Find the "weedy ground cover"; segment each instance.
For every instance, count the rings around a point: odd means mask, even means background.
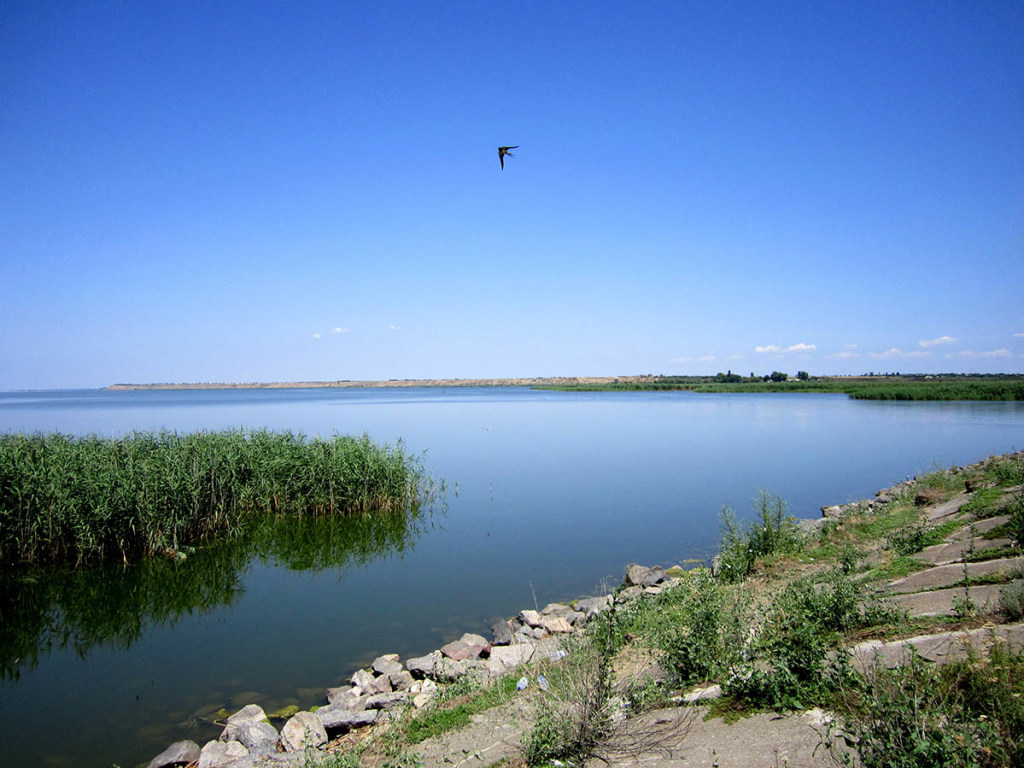
[[[257,512],[293,516],[351,514],[407,508],[428,498],[434,489],[418,461],[406,454],[402,446],[378,446],[365,437],[311,438],[288,432],[252,431],[182,433],[134,433],[120,438],[76,437],[58,434],[0,434],[0,567],[20,562],[35,563],[132,560],[160,552],[174,553],[214,536],[231,535]]]

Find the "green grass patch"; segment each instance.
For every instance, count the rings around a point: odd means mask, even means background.
[[[448,732],[466,727],[471,721],[472,716],[505,703],[517,694],[516,685],[518,679],[517,675],[509,675],[499,679],[489,686],[480,687],[476,692],[462,694],[403,722],[402,726],[404,739],[408,744],[413,745]],[[453,696],[450,691],[445,697]]]
[[[906,577],[911,574],[931,567],[930,565],[914,558],[910,555],[905,555],[894,558],[887,564],[868,571],[862,578],[862,583],[889,581]]]
[[[1003,502],[1007,493],[1004,489],[998,487],[980,489],[974,492],[972,496],[961,508],[961,512],[972,515],[978,519],[984,519],[1002,514]]]
[[[882,510],[865,516],[855,518],[847,525],[847,529],[856,542],[866,543],[882,540],[894,532],[907,528],[917,523],[920,518],[920,511],[914,507],[897,504],[891,504],[885,506]]]

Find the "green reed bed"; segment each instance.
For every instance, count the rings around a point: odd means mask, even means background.
[[[977,401],[1007,400],[1018,401],[1024,400],[1024,376],[1007,374],[982,375],[954,374],[931,376],[920,375],[848,377],[810,377],[805,380],[766,381],[759,377],[736,377],[737,381],[724,381],[721,374],[717,377],[655,377],[641,382],[625,381],[591,385],[566,385],[538,387],[544,389],[564,391],[642,391],[687,390],[703,393],[834,393],[846,394],[855,399],[910,401],[914,400]]]
[[[212,537],[233,534],[256,512],[296,516],[337,515],[403,509],[427,499],[434,489],[418,461],[405,453],[402,446],[378,446],[365,437],[310,438],[289,432],[231,431],[180,434],[167,432],[135,433],[119,438],[75,437],[59,434],[0,434],[0,564],[130,560],[161,552],[174,552]]]

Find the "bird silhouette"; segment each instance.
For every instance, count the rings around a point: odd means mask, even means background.
[[[502,171],[504,167],[504,160],[505,156],[513,157],[510,151],[512,149],[518,148],[518,145],[514,145],[512,146],[503,146],[498,148],[499,162],[500,160]]]

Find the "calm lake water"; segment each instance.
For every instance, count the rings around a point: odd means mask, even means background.
[[[0,765],[95,766],[140,764],[180,737],[205,742],[219,731],[193,723],[196,716],[258,700],[265,708],[322,703],[323,692],[381,653],[421,655],[468,631],[485,632],[492,621],[526,607],[585,596],[618,582],[628,562],[669,564],[715,554],[719,511],[727,504],[745,517],[760,488],[784,497],[796,517],[817,517],[821,506],[864,498],[906,476],[1024,448],[1024,403],[895,403],[848,400],[844,395],[704,395],[684,392],[576,393],[474,388],[470,389],[254,390],[135,392],[67,391],[0,393],[0,431],[117,435],[136,430],[285,429],[310,435],[363,434],[392,445],[399,439],[449,486],[445,508],[419,518],[380,522],[370,529],[348,526],[269,532],[247,547],[213,547],[178,565],[168,563],[50,575],[0,603],[20,617],[17,627],[4,616],[7,678],[0,680]]]

